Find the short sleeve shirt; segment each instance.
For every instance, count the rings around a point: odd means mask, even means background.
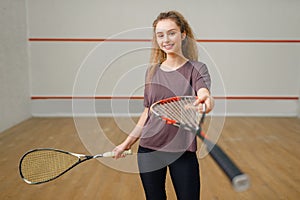
[[[206,88],[210,91],[211,82],[209,73],[207,67],[204,63],[195,61],[188,61],[179,68],[173,71],[164,71],[159,66],[149,82],[145,84],[144,95],[144,106],[149,108],[154,102],[167,98],[177,96],[195,96],[200,88]],[[180,128],[167,124],[159,119],[149,112],[148,117],[143,128],[140,140],[140,145],[143,147],[162,151],[171,152],[196,151],[197,149],[195,134]]]

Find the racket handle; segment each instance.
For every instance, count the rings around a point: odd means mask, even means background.
[[[115,156],[115,153],[113,152],[105,152],[104,154],[103,152],[103,157],[111,157]],[[131,150],[127,150],[122,153],[124,155],[132,155],[132,150],[130,149]]]
[[[239,192],[244,191],[248,189],[250,185],[250,181],[248,176],[242,172],[240,170],[236,165],[224,152],[219,146],[214,144],[208,140],[206,139],[205,138],[204,142],[207,146],[207,148],[210,154],[215,161],[219,166],[225,173],[231,181],[232,185],[235,190]]]

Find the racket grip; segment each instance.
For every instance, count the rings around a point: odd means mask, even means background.
[[[230,180],[234,189],[239,192],[244,191],[248,189],[250,185],[250,181],[248,176],[242,172],[240,170],[236,165],[224,152],[218,145],[214,145],[213,143],[208,140],[204,140],[205,143],[209,152],[212,157],[222,170],[223,170]]]
[[[104,154],[103,152],[103,157],[111,157],[115,156],[115,153],[113,152],[105,152]],[[132,155],[132,150],[130,149],[125,151],[124,150],[123,155]]]

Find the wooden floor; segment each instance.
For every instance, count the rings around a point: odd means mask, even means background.
[[[233,190],[226,178],[209,156],[200,159],[201,171],[201,199],[206,200],[294,200],[300,199],[300,118],[274,118],[228,117],[225,122],[223,131],[218,143],[251,178],[251,188],[244,192],[238,193]],[[76,167],[55,181],[39,185],[28,185],[21,180],[18,173],[18,163],[21,156],[27,151],[34,148],[45,147],[57,148],[80,153],[88,153],[77,132],[72,118],[32,118],[0,134],[0,199],[33,200],[46,200],[50,199],[63,200],[69,199],[88,200],[102,199],[107,200],[143,200],[144,196],[138,174],[118,171],[96,160],[92,160]],[[107,138],[117,145],[125,136],[117,126],[113,118],[98,118],[99,124],[106,133]],[[172,186],[168,177],[167,182],[167,193],[170,200],[176,200]],[[110,160],[110,162],[117,162],[121,165],[130,157],[119,161]],[[131,161],[132,166],[137,164]]]

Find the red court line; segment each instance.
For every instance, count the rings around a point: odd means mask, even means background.
[[[33,96],[32,95],[31,100],[48,100],[46,99],[55,100],[61,100],[80,99],[86,99],[105,100],[117,99],[124,100],[144,100],[143,96]],[[267,100],[299,100],[299,97],[293,96],[288,97],[286,96],[215,96],[214,99],[219,100]]]
[[[286,97],[276,96],[278,97],[272,96],[227,96],[225,97],[217,96],[215,97],[214,98],[214,99],[218,99],[235,100],[299,100],[299,97]]]
[[[151,40],[149,39],[110,39],[92,38],[29,38],[28,40],[32,42],[151,42]]]
[[[119,39],[91,38],[29,38],[28,40],[31,42],[150,42],[153,40],[149,39]],[[300,43],[300,40],[287,40],[277,39],[279,40],[273,39],[268,40],[266,39],[198,39],[197,42],[201,42],[220,43]]]
[[[214,39],[208,40],[210,39],[204,40],[206,39],[200,40],[202,39],[196,41],[199,42],[211,42],[222,43],[222,42],[226,43],[230,42],[228,43],[300,43],[300,40],[275,40],[257,39]]]
[[[141,96],[107,96],[33,96],[32,95],[31,100],[44,100],[48,99],[57,100],[62,100],[79,99],[88,99],[105,100],[118,99],[122,100],[126,100],[130,99],[132,100],[136,100],[145,99]]]

